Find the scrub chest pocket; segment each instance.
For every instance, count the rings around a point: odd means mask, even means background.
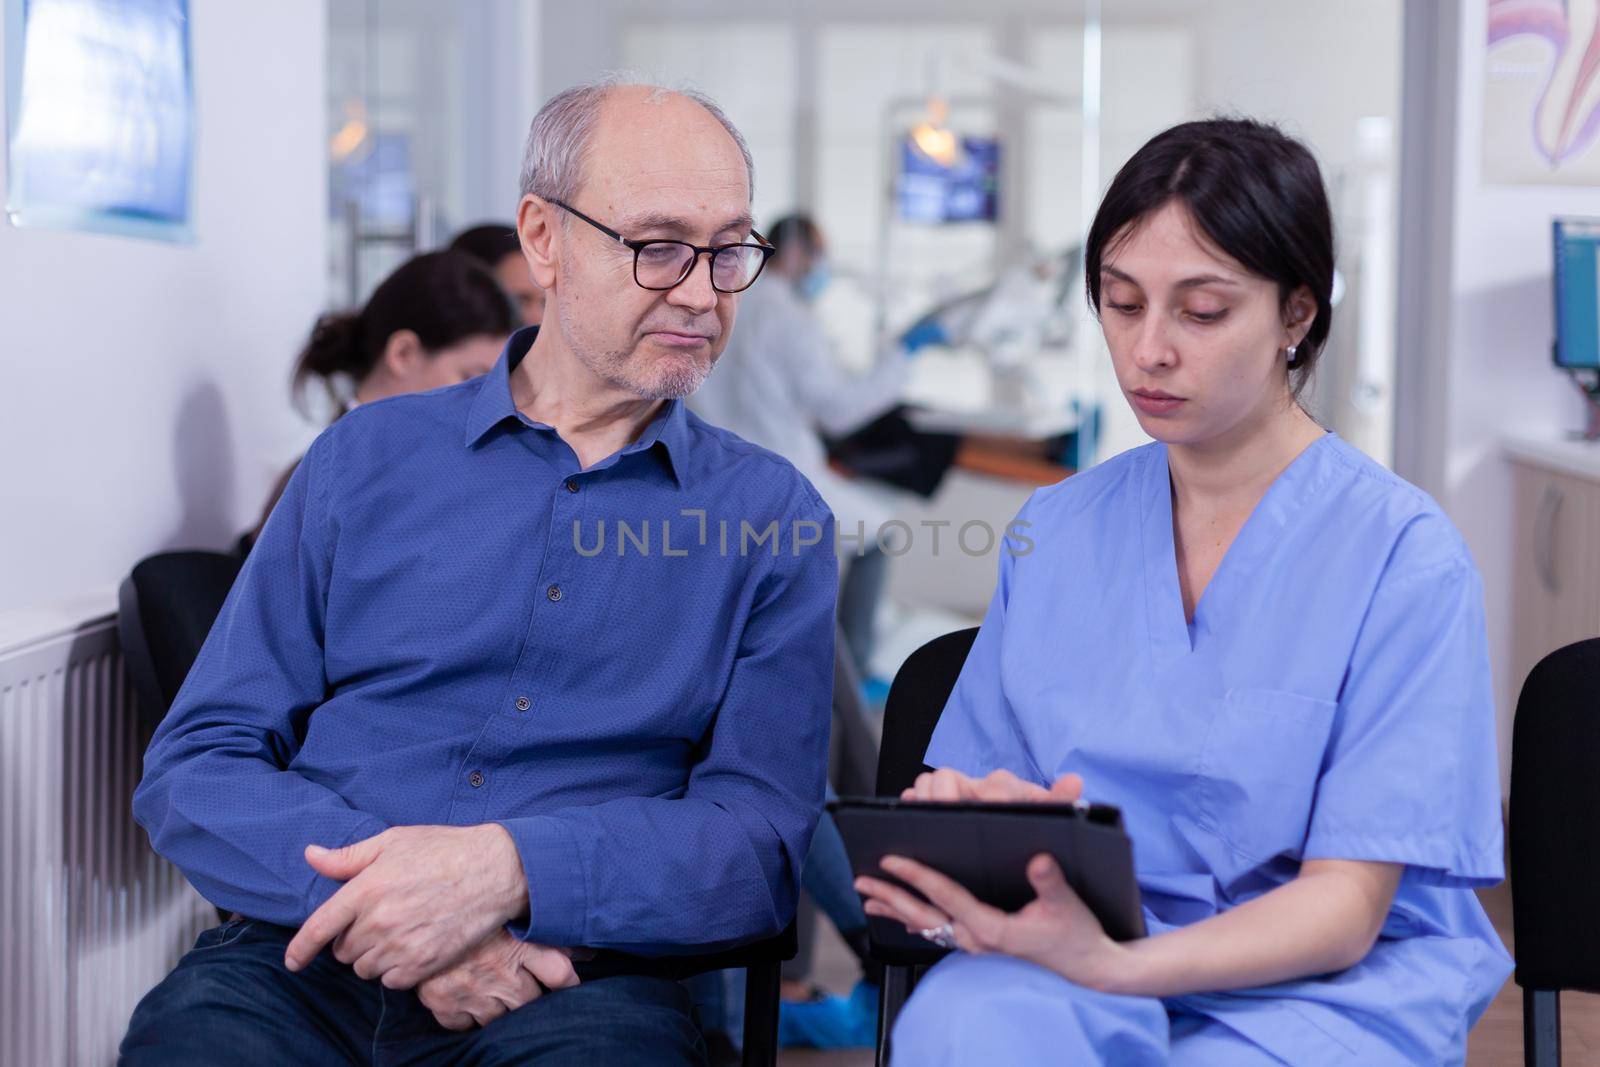
[[[1225,697],[1209,700],[1204,708],[1212,719],[1201,749],[1193,797],[1195,822],[1243,857],[1261,862],[1285,854],[1298,859],[1307,834],[1318,778],[1329,739],[1337,704],[1288,692],[1263,689],[1231,689]]]

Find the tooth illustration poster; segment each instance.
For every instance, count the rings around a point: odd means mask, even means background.
[[[1600,0],[1488,0],[1484,101],[1483,154],[1484,180],[1491,183],[1600,185]]]

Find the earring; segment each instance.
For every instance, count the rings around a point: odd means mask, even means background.
[[[1295,367],[1297,356],[1297,346],[1291,345],[1286,348],[1287,365],[1291,368]]]

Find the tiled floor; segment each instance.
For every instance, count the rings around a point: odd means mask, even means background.
[[[1492,1003],[1470,1037],[1467,1067],[1515,1067],[1522,1063],[1522,1029],[1521,990],[1509,981]],[[1562,1010],[1564,1067],[1600,1067],[1600,996],[1569,993],[1562,996]],[[842,992],[848,990],[856,976],[853,960],[842,943],[830,935],[818,946],[816,979],[824,986]],[[873,1061],[872,1051],[828,1052],[788,1050],[779,1055],[781,1067],[870,1067]],[[1510,894],[1503,886],[1481,893],[1485,906],[1507,944],[1511,946]]]

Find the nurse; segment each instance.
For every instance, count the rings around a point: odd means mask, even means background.
[[[860,879],[868,911],[959,949],[930,971],[905,1007],[892,1036],[896,1064],[1461,1064],[1469,1031],[1512,967],[1472,891],[1503,878],[1493,714],[1479,576],[1460,536],[1432,500],[1317,425],[1296,400],[1329,333],[1334,257],[1330,214],[1318,167],[1305,147],[1271,127],[1240,119],[1178,125],[1145,144],[1114,179],[1087,238],[1087,280],[1122,390],[1153,441],[1035,494],[1020,514],[1030,543],[1002,553],[997,592],[927,753],[912,799],[1092,799],[1121,807],[1132,838],[1150,937],[1113,943],[1044,855],[1029,864],[1037,900],[1013,915],[985,906],[936,871],[890,856],[883,867],[920,890],[926,902],[880,879]]]

